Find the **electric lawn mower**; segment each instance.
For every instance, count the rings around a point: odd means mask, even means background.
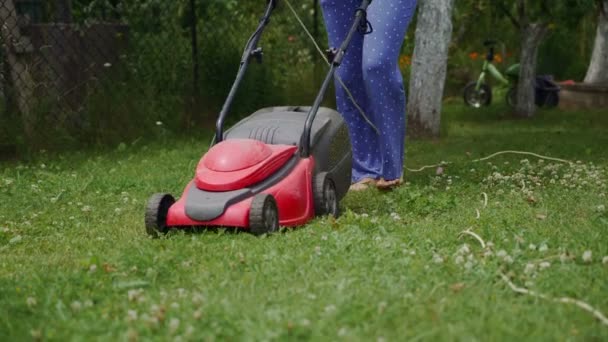
[[[247,42],[236,79],[217,120],[215,138],[211,147],[198,164],[194,178],[186,187],[178,202],[169,194],[155,194],[149,200],[145,215],[145,225],[147,233],[156,236],[172,229],[191,227],[231,227],[245,230],[257,235],[275,232],[282,226],[298,226],[306,223],[316,216],[329,215],[337,217],[339,213],[339,202],[346,194],[351,182],[352,153],[347,126],[339,112],[320,106],[354,34],[368,24],[364,16],[371,0],[363,0],[349,33],[339,49],[330,49],[328,53],[331,64],[327,75],[315,100],[311,107],[275,107],[261,109],[224,132],[224,122],[249,63],[253,57],[261,61],[262,49],[257,46],[278,0],[269,0],[265,12],[256,30]]]

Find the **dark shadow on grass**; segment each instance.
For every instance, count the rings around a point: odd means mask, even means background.
[[[177,235],[186,235],[190,236],[199,235],[212,235],[221,236],[225,235],[233,237],[243,234],[244,235],[259,238],[269,237],[281,234],[288,233],[298,228],[288,227],[281,227],[277,233],[256,235],[242,228],[232,227],[213,227],[191,226],[193,227],[175,228],[171,228],[169,232],[163,236],[167,238]]]

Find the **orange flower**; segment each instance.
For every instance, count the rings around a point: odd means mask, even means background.
[[[475,52],[473,52],[469,54],[469,58],[472,60],[477,60],[479,57],[479,53]]]
[[[501,54],[496,54],[495,57],[495,62],[499,64],[503,62],[503,58],[502,58]]]
[[[399,60],[399,64],[402,69],[404,69],[411,65],[411,57],[407,55],[402,55]]]

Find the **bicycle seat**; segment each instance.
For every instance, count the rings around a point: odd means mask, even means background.
[[[488,39],[489,40],[485,40],[483,43],[484,46],[487,47],[493,46],[497,44],[497,41],[496,40],[492,40]]]

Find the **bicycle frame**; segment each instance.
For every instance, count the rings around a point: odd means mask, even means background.
[[[508,79],[504,77],[500,71],[496,68],[492,62],[485,60],[482,68],[482,72],[479,77],[476,86],[476,90],[479,90],[482,84],[485,82],[487,73],[495,79],[505,86],[508,86],[512,83]]]

